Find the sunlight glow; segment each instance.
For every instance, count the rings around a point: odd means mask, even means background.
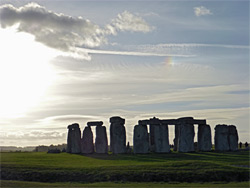
[[[5,29],[0,29],[0,48],[1,52],[0,59],[0,85],[1,89],[0,96],[0,118],[6,118],[24,116],[27,111],[31,109],[34,105],[38,104],[40,99],[44,95],[46,90],[55,78],[55,74],[49,62],[52,58],[56,56],[56,51],[53,50],[35,41],[33,36],[29,34],[18,32],[16,30],[17,26]]]

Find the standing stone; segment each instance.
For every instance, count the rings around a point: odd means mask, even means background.
[[[164,124],[157,124],[159,125],[154,125],[154,135],[155,151],[157,153],[166,153],[170,152],[169,140],[168,129],[168,125]]]
[[[177,151],[180,152],[193,152],[194,150],[194,125],[190,123],[193,122],[190,120],[194,118],[181,118],[177,120],[179,120],[178,124],[178,132],[179,130],[178,136]]]
[[[125,119],[121,118],[122,117],[114,116],[116,117],[111,117],[110,120],[111,125],[110,126],[110,138],[111,144],[110,142],[111,150],[114,153],[112,154],[126,153],[126,132],[124,124],[125,124]]]
[[[161,123],[159,119],[154,117],[149,120],[149,124],[150,134],[149,132],[150,138],[149,137],[150,143],[150,151],[155,152],[156,146],[155,139],[156,141],[155,134],[155,126],[160,125]]]
[[[230,151],[237,151],[238,149],[238,135],[237,131],[236,126],[232,125],[229,125],[228,128],[228,135],[229,147]]]
[[[209,125],[203,124],[199,124],[198,127],[198,150],[201,151],[211,151],[212,147],[211,134],[211,129]]]
[[[106,127],[104,126],[96,126],[96,132],[95,147],[96,153],[104,153],[102,154],[108,153],[108,144],[106,131]]]
[[[215,130],[215,150],[218,151],[229,151],[230,148],[229,147],[228,136],[229,130],[227,125],[216,125]]]
[[[68,130],[67,147],[67,152],[70,153],[76,154],[77,153],[81,153],[81,132],[79,126],[79,124],[75,123],[73,124],[68,126]]]
[[[91,129],[88,125],[83,131],[83,133],[81,143],[81,147],[82,145],[81,149],[82,153],[87,154],[93,153],[94,151],[93,136],[93,134]]]
[[[137,125],[134,127],[133,144],[134,153],[149,153],[149,136],[147,130],[147,125]]]
[[[177,151],[178,142],[179,138],[179,127],[177,123],[175,126],[175,137],[173,141],[174,142],[174,146],[173,150],[176,151]]]

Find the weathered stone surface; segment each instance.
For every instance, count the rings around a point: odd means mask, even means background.
[[[126,132],[124,124],[126,120],[120,117],[116,116],[115,117],[111,117],[110,120],[111,125],[110,126],[110,142],[111,150],[113,153],[114,154],[122,153],[126,153]]]
[[[177,123],[175,126],[175,137],[173,141],[174,142],[174,146],[173,150],[176,151],[177,151],[179,136],[179,127]]]
[[[110,123],[118,123],[124,125],[125,123],[125,119],[122,118],[118,116],[115,116],[110,118]]]
[[[134,153],[149,153],[149,136],[147,130],[147,126],[145,125],[137,125],[134,127],[133,144]]]
[[[229,130],[227,125],[216,125],[215,130],[215,139],[214,137],[215,145],[215,150],[218,151],[229,151],[230,148],[229,147],[228,136]]]
[[[168,125],[160,124],[156,125],[154,125],[154,142],[155,146],[154,148],[156,153],[166,153],[170,152],[169,140],[168,129]]]
[[[87,126],[83,131],[83,133],[81,141],[81,149],[82,153],[87,154],[93,153],[94,151],[93,136],[93,134],[91,128]]]
[[[212,147],[211,134],[211,129],[209,125],[201,124],[199,124],[198,127],[198,150],[201,151],[211,151]]]
[[[194,126],[193,124],[189,124],[190,122],[190,118],[181,118],[179,121],[180,124],[178,126],[178,134],[177,147],[177,151],[180,152],[190,152],[194,151]]]
[[[87,125],[90,126],[102,126],[103,124],[103,122],[101,121],[90,121],[92,122],[87,122]]]
[[[155,152],[155,125],[159,125],[161,124],[160,119],[153,117],[155,118],[151,118],[148,123],[149,123],[149,128],[150,132],[149,137],[150,135],[149,141],[150,139],[150,151]]]
[[[238,150],[238,133],[236,128],[237,127],[233,125],[229,125],[228,128],[228,135],[229,147],[230,151],[234,151]]]
[[[81,153],[81,130],[80,132],[79,124],[75,123],[73,124],[68,126],[68,130],[67,145],[67,152],[70,153]]]
[[[102,126],[97,126],[96,128],[96,132],[95,147],[96,153],[108,153],[108,143],[107,138],[106,127]]]

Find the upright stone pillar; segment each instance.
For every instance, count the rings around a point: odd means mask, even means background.
[[[110,141],[111,151],[114,153],[112,154],[126,153],[126,132],[124,124],[125,124],[125,119],[121,118],[122,117],[114,116],[116,117],[111,117],[110,120],[111,125],[110,126]]]
[[[174,146],[173,150],[176,151],[177,151],[179,136],[179,126],[177,123],[175,126],[175,137],[173,141],[174,142]]]
[[[79,126],[79,124],[75,123],[73,124],[68,126],[68,130],[67,147],[67,152],[70,153],[76,154],[77,153],[81,153],[81,132]]]
[[[229,147],[228,134],[229,136],[229,130],[227,125],[216,125],[215,130],[215,150],[218,151],[229,151],[230,148]]]
[[[81,146],[82,153],[87,154],[93,153],[94,151],[93,136],[93,134],[90,126],[86,126],[84,130],[83,131],[82,139],[81,141],[81,145],[82,147]]]
[[[193,118],[189,117],[185,118],[182,118],[178,119],[178,132],[179,130],[178,138],[177,151],[180,152],[193,152],[194,150],[194,125],[192,124],[193,120]]]
[[[169,139],[168,129],[168,125],[164,124],[157,124],[159,125],[154,125],[154,135],[155,151],[157,153],[166,153],[170,152]]]
[[[211,134],[211,129],[209,125],[203,124],[199,124],[198,127],[198,150],[201,151],[211,151],[212,147]]]
[[[108,153],[108,143],[107,138],[106,127],[104,126],[96,126],[96,132],[95,147],[96,153],[101,153],[105,154]]]
[[[150,151],[155,152],[156,145],[155,140],[156,140],[155,135],[156,137],[155,132],[155,126],[160,125],[161,123],[159,119],[154,117],[149,120],[149,124],[150,134],[149,132],[150,138]]]
[[[134,127],[133,142],[133,147],[134,153],[149,153],[149,138],[147,130],[147,125],[137,125]]]
[[[236,126],[232,125],[229,125],[228,128],[228,135],[229,147],[230,151],[237,151],[238,149],[238,135],[237,131]]]

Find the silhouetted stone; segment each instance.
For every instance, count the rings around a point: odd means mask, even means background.
[[[212,147],[211,134],[211,129],[209,125],[201,124],[199,124],[198,127],[198,150],[201,151],[211,151]]]
[[[174,142],[174,146],[173,150],[176,151],[177,151],[179,136],[179,126],[177,123],[175,126],[175,137],[173,141]]]
[[[193,119],[190,117],[186,117],[188,118],[180,118],[178,122],[178,133],[177,150],[179,152],[193,152],[194,150],[194,126],[193,124],[189,124],[190,122],[192,123],[191,119]]]
[[[110,143],[111,149],[111,150],[113,153],[114,154],[122,153],[126,153],[126,132],[124,124],[125,124],[125,119],[121,118],[122,117],[114,116],[116,117],[111,117],[110,120],[111,125],[110,126],[110,137],[111,145]]]
[[[166,153],[170,152],[169,140],[168,135],[169,137],[168,132],[168,125],[165,125],[161,124],[159,125],[154,125],[154,134],[155,152],[158,153]]]
[[[150,151],[155,152],[155,146],[156,148],[155,143],[156,145],[155,140],[155,125],[160,125],[161,123],[159,119],[155,117],[152,118],[148,121],[149,125],[150,135],[149,133],[150,137]]]
[[[87,125],[90,126],[102,126],[103,124],[103,122],[101,121],[94,121],[90,122],[87,122]]]
[[[232,125],[229,125],[228,128],[228,135],[229,147],[230,151],[234,151],[238,150],[238,135],[237,131],[236,126]]]
[[[108,143],[107,138],[106,127],[102,126],[96,126],[96,132],[95,147],[96,153],[108,153]]]
[[[215,130],[215,150],[218,151],[229,151],[230,147],[229,149],[229,144],[228,140],[229,130],[227,125],[216,125]]]
[[[81,132],[79,126],[79,124],[75,123],[73,124],[68,126],[68,130],[67,147],[67,152],[70,153],[81,153]]]
[[[83,131],[83,133],[81,143],[81,149],[82,153],[87,154],[93,153],[94,151],[93,136],[93,134],[91,129],[88,125]]]
[[[145,125],[136,125],[134,128],[133,143],[133,147],[134,153],[149,153],[149,136],[147,130],[147,126]]]

